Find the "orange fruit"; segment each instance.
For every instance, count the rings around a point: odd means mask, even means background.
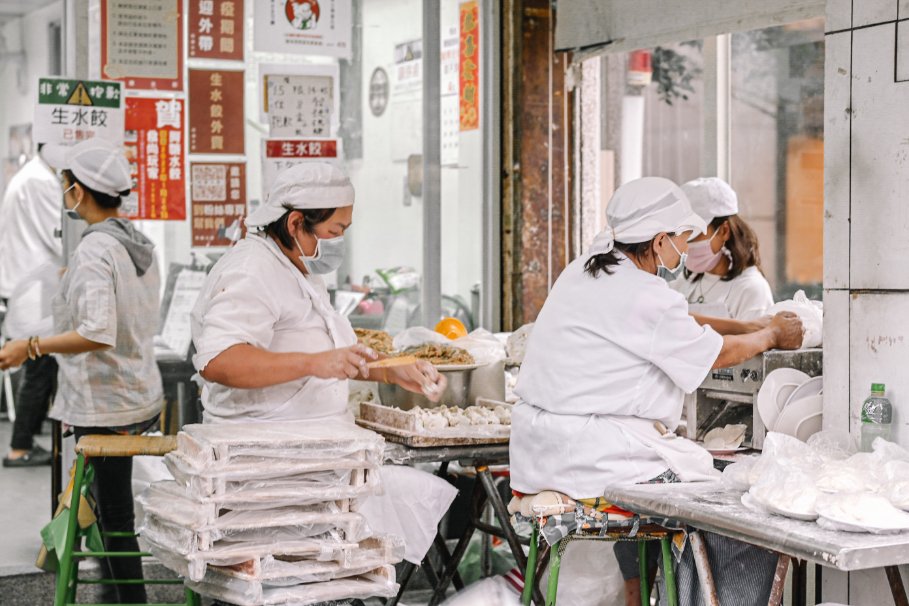
[[[447,317],[441,320],[435,327],[435,331],[453,340],[459,338],[467,336],[467,332],[466,328],[462,322],[455,318]]]

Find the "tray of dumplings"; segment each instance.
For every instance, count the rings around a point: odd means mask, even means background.
[[[510,435],[512,405],[500,401],[478,398],[475,404],[466,408],[444,405],[431,408],[415,407],[407,411],[373,402],[361,402],[358,424],[381,434],[389,441],[415,447],[472,445],[484,444],[507,443]]]

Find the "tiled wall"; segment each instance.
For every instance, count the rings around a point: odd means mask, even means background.
[[[895,408],[894,439],[909,447],[909,230],[909,0],[828,0],[826,30],[825,131],[825,303],[824,366],[825,428],[859,432],[858,412],[872,382],[885,382]],[[853,604],[884,604],[893,603],[881,570],[845,575],[824,570],[824,600]]]

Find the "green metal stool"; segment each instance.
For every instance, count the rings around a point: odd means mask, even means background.
[[[562,557],[570,542],[577,540],[622,541],[636,541],[638,545],[642,606],[650,606],[650,583],[648,577],[646,555],[648,542],[659,541],[661,547],[666,590],[669,606],[678,606],[678,595],[670,547],[671,530],[655,525],[643,524],[632,537],[632,528],[608,530],[603,534],[573,533],[567,535],[550,548],[550,571],[545,598],[545,606],[555,606]],[[523,606],[530,606],[538,570],[540,531],[539,518],[534,518],[532,522],[532,533],[525,574],[525,582],[521,600]]]
[[[91,557],[102,558],[125,557],[150,557],[148,552],[111,552],[104,550],[101,538],[105,536],[112,537],[136,536],[128,532],[99,532],[96,522],[85,526],[79,519],[80,502],[84,505],[90,502],[89,490],[93,472],[89,461],[91,457],[114,456],[120,457],[145,455],[162,456],[176,447],[175,436],[152,437],[148,436],[124,436],[90,435],[82,438],[76,446],[77,458],[73,475],[69,510],[65,515],[65,534],[57,551],[58,562],[54,606],[75,606],[77,586],[81,584],[112,585],[183,585],[182,579],[78,579],[78,563],[80,559]],[[183,602],[171,605],[153,604],[149,606],[200,606],[199,596],[186,587]],[[84,538],[88,550],[82,551]]]

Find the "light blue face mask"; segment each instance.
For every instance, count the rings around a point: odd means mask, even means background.
[[[327,274],[336,271],[342,264],[345,256],[344,235],[329,239],[323,239],[316,237],[317,243],[315,254],[310,257],[305,255],[298,241],[295,241],[301,254],[299,258],[304,264],[309,272],[313,274]]]
[[[66,208],[65,203],[65,195],[75,187],[75,184],[73,184],[63,192],[64,199],[63,208],[64,206],[64,211],[67,217],[73,220],[80,220],[83,218],[75,211],[81,204],[81,200],[71,209]]]
[[[684,266],[687,257],[687,253],[683,253],[678,250],[671,238],[667,236],[672,247],[679,254],[680,258],[677,266],[671,269],[666,266],[657,252],[657,256],[659,261],[657,268],[657,275],[661,277],[668,282],[674,280]]]

